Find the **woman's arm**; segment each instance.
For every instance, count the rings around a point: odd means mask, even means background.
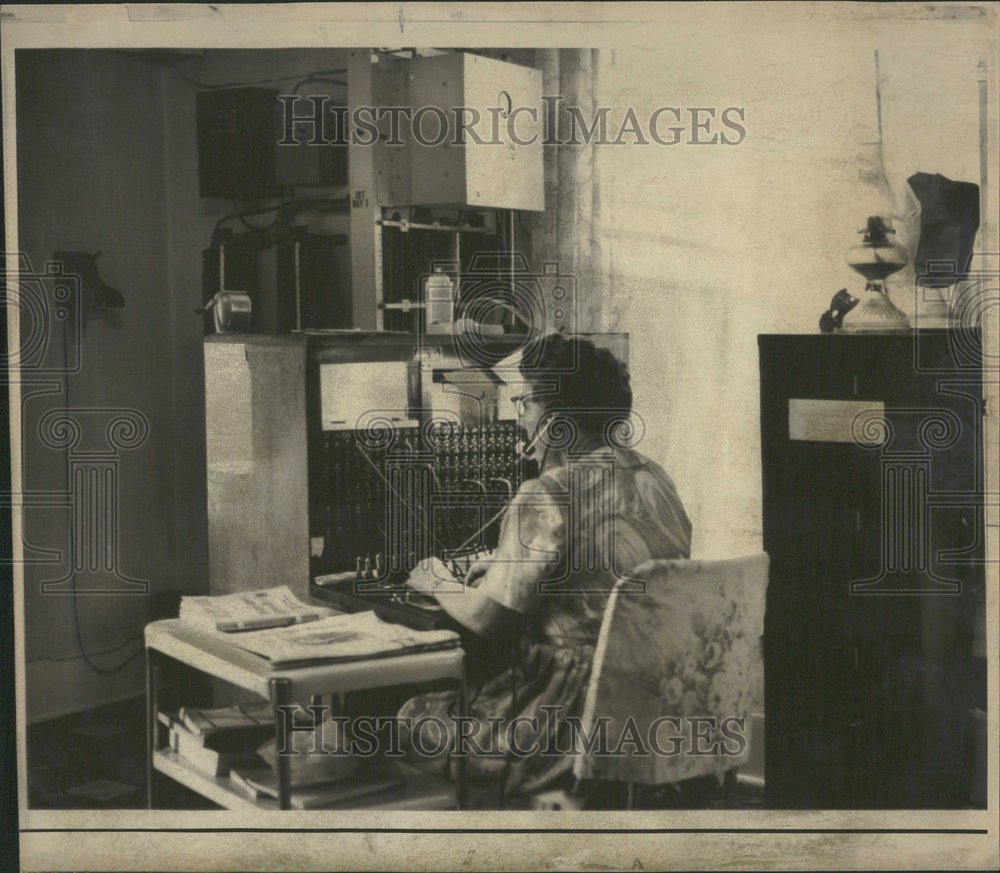
[[[438,601],[445,612],[465,627],[482,636],[488,636],[501,630],[515,616],[514,612],[472,588],[455,581],[444,579],[428,565],[422,564],[413,571],[407,580],[408,585],[418,591],[431,595]]]
[[[437,558],[422,563],[410,575],[406,584],[420,591],[434,596],[445,612],[464,626],[484,637],[502,631],[509,622],[521,620],[536,609],[540,584],[558,564],[565,535],[565,523],[561,507],[554,501],[547,488],[539,480],[529,480],[523,484],[512,500],[503,524],[497,549],[492,556],[473,565],[463,585],[457,581]]]

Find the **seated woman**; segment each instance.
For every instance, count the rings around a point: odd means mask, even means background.
[[[490,558],[473,565],[464,583],[442,581],[425,572],[412,573],[408,584],[435,597],[443,610],[464,626],[487,640],[496,639],[498,651],[513,627],[521,630],[513,663],[501,655],[494,676],[470,689],[470,711],[476,720],[467,747],[472,781],[495,781],[503,795],[530,794],[552,786],[571,771],[572,758],[564,754],[512,754],[506,727],[517,717],[538,719],[538,735],[516,734],[518,748],[568,749],[566,716],[581,716],[595,646],[608,598],[617,579],[648,559],[689,558],[691,526],[671,478],[656,464],[617,441],[631,410],[632,394],[627,371],[612,354],[583,339],[549,335],[524,354],[520,370],[528,388],[516,401],[522,425],[539,461],[540,477],[525,482],[511,501],[503,521],[498,547]],[[433,716],[447,725],[454,750],[455,693],[434,691],[406,702],[398,714],[412,723]],[[477,746],[500,754],[475,754]],[[443,768],[448,752],[435,761]]]

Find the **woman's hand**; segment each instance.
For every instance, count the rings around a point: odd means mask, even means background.
[[[406,580],[406,584],[417,591],[428,594],[433,594],[444,585],[456,584],[453,577],[442,562],[434,557],[420,562],[411,572]]]
[[[441,561],[436,558],[429,558],[415,567],[406,580],[408,586],[419,592],[432,595],[444,611],[461,624],[480,635],[485,636],[501,628],[509,618],[510,611],[492,599],[454,579]],[[467,579],[480,579],[490,562],[479,561],[471,567]]]
[[[478,584],[481,579],[485,574],[492,563],[492,559],[487,558],[478,560],[472,564],[467,573],[465,579],[465,584],[473,587]]]

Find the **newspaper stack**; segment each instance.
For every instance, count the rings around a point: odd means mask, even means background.
[[[449,630],[418,630],[381,620],[373,611],[332,615],[307,624],[235,634],[230,642],[266,658],[277,668],[319,661],[342,662],[394,656],[457,647],[460,643],[459,634]]]
[[[298,599],[286,585],[267,589],[217,596],[182,597],[179,616],[182,621],[202,629],[232,633],[286,627],[297,624],[316,621],[334,614],[334,610],[305,603]]]

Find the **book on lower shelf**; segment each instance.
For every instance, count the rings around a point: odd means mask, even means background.
[[[175,725],[170,732],[170,748],[194,767],[207,775],[218,777],[229,775],[232,769],[238,767],[259,766],[263,763],[261,757],[254,752],[223,752],[208,748],[197,743],[197,737],[189,733],[183,726]]]
[[[168,744],[169,748],[193,767],[207,776],[218,777],[227,776],[234,767],[259,767],[265,765],[265,761],[258,753],[261,742],[274,733],[274,725],[253,725],[252,729],[240,727],[201,733],[192,731],[181,715],[161,712],[158,720],[169,729]]]
[[[273,708],[269,702],[256,703],[215,708],[202,708],[182,707],[176,717],[192,733],[206,736],[205,744],[215,748],[222,748],[215,743],[231,742],[245,736],[248,742],[253,742],[252,737],[259,736],[258,745],[274,735],[275,723]]]
[[[330,781],[313,781],[310,776],[299,782],[293,776],[290,794],[290,805],[292,809],[303,810],[318,809],[385,792],[405,785],[405,779],[400,769],[390,761],[376,766],[365,766],[352,776]],[[235,768],[230,775],[231,785],[252,799],[278,798],[277,774],[273,768],[258,768]]]

